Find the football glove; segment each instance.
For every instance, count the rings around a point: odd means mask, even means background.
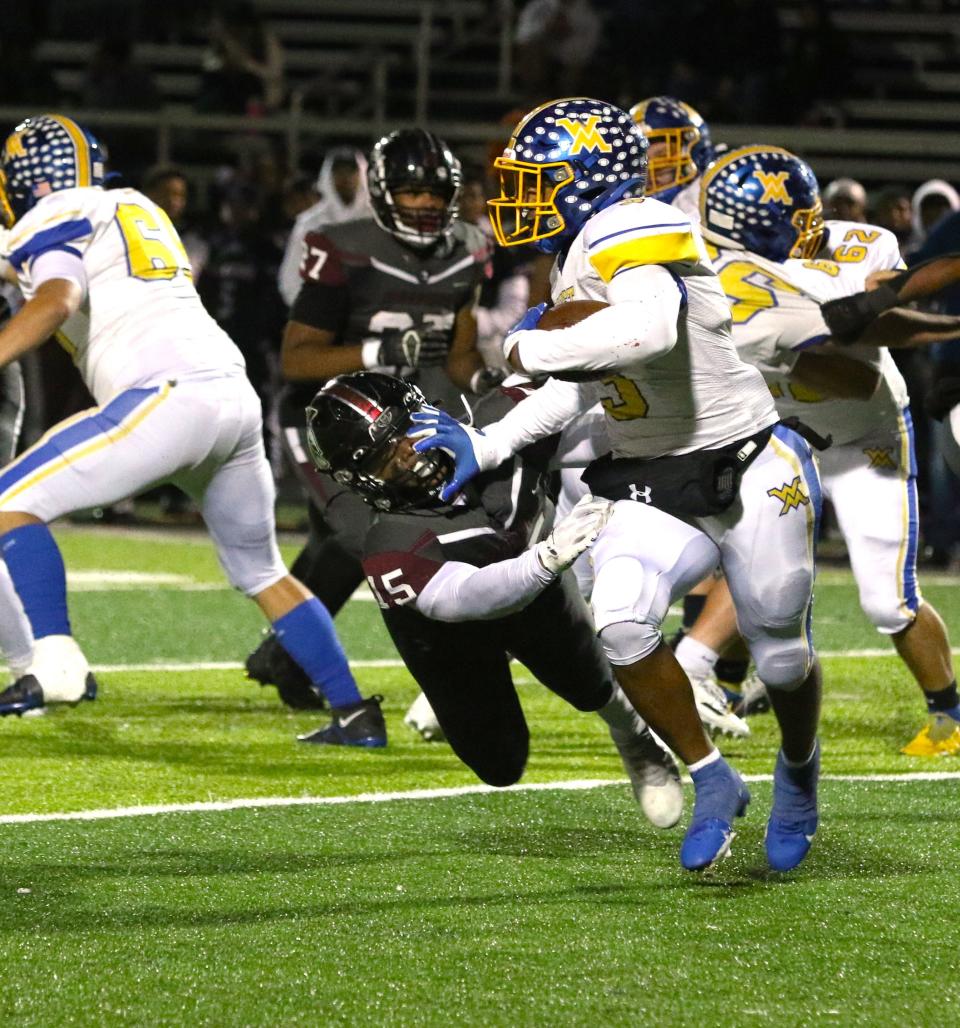
[[[569,513],[556,523],[551,533],[535,547],[538,559],[545,570],[557,575],[572,565],[580,555],[594,543],[611,515],[614,505],[612,501],[585,494]]]
[[[379,338],[379,349],[374,364],[378,366],[390,366],[416,368],[420,360],[422,345],[421,335],[413,328],[404,329],[388,328],[382,331]]]
[[[419,331],[420,342],[419,359],[419,367],[443,365],[446,361],[449,351],[452,337],[450,331],[445,331],[421,327]]]
[[[482,368],[473,374],[470,381],[470,391],[478,395],[484,395],[496,388],[503,382],[506,376],[504,371],[498,368]]]
[[[888,282],[884,282],[874,289],[831,300],[821,305],[821,312],[835,342],[841,345],[849,345],[855,343],[874,319],[887,310],[897,306],[900,301],[898,291]]]
[[[485,450],[483,432],[463,425],[444,411],[429,405],[424,405],[421,410],[411,414],[412,426],[406,434],[417,441],[412,445],[415,450],[422,453],[435,448],[443,449],[454,458],[455,472],[451,480],[442,490],[440,495],[443,502],[449,502],[459,493],[467,482],[480,472]]]
[[[509,329],[502,343],[502,351],[505,359],[509,362],[509,357],[517,341],[514,337],[518,332],[536,329],[541,317],[549,305],[544,302],[528,309],[524,315]]]

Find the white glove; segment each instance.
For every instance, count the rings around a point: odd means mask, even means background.
[[[612,501],[593,497],[589,493],[581,498],[569,513],[556,523],[551,533],[535,547],[538,558],[544,569],[557,575],[573,564],[578,557],[594,543],[610,516],[614,505]]]

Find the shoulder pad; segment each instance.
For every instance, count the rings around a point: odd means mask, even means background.
[[[79,189],[61,190],[46,196],[21,218],[12,229],[7,244],[10,263],[18,273],[26,262],[48,250],[63,247],[90,237],[93,231],[92,218],[96,204],[90,200],[98,200],[102,194],[101,190]]]
[[[605,282],[609,282],[618,272],[643,265],[694,264],[700,261],[701,256],[690,220],[684,213],[673,207],[651,198],[636,198],[622,201],[602,211],[589,221],[583,232],[584,249],[590,263]]]

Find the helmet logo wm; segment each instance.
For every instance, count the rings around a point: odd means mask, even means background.
[[[599,116],[592,115],[581,121],[569,118],[557,118],[556,124],[567,131],[571,137],[572,141],[569,151],[570,155],[577,155],[584,151],[612,152],[612,146],[604,140],[597,127]]]
[[[10,135],[6,142],[4,156],[8,159],[13,159],[27,156],[22,142],[22,138],[23,133],[15,132]]]
[[[792,199],[786,188],[786,181],[789,176],[789,171],[767,172],[757,169],[754,174],[763,187],[764,192],[760,199],[759,203],[779,202],[787,206],[792,206]]]

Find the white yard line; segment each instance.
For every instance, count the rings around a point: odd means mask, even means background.
[[[301,806],[327,806],[351,804],[375,804],[398,801],[432,800],[474,795],[511,792],[562,791],[582,791],[626,784],[626,780],[590,780],[520,784],[504,788],[498,788],[482,784],[458,787],[326,797],[270,797],[187,803],[35,814],[16,814],[0,815],[0,825],[60,821],[85,821],[158,815],[175,813],[216,812],[240,809],[256,809]],[[824,775],[821,780],[842,782],[897,783],[911,783],[919,781],[944,781],[960,779],[960,771],[952,772],[921,772],[897,774],[853,775]],[[743,775],[747,782],[770,782],[772,775]]]
[[[144,672],[159,672],[170,673],[212,670],[241,670],[244,664],[234,661],[212,662],[183,662],[159,660],[155,662],[143,663],[108,664],[93,665],[93,671],[100,673]],[[880,658],[897,657],[897,652],[892,649],[873,648],[847,651],[818,651],[820,658],[831,658],[854,657],[859,658]],[[350,660],[350,666],[354,668],[399,668],[405,666],[401,660],[394,658]],[[953,656],[960,656],[960,648],[952,648]]]

